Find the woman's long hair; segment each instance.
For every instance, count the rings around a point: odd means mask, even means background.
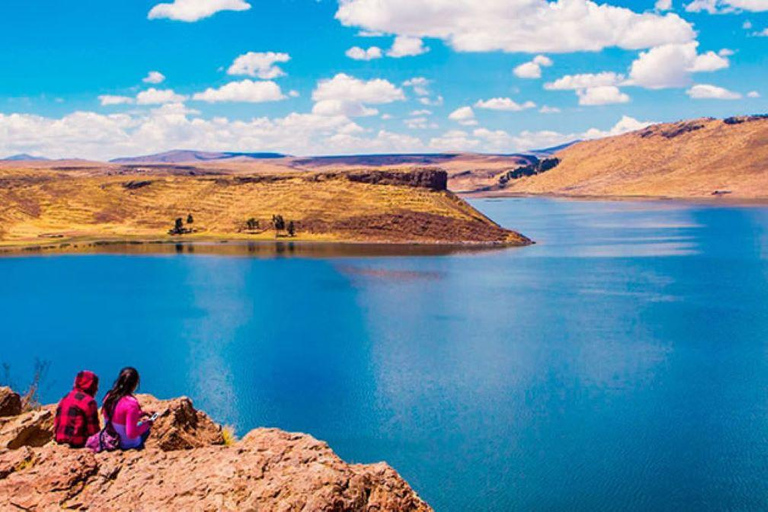
[[[106,395],[103,402],[103,409],[107,417],[111,420],[116,407],[120,400],[125,397],[133,394],[139,386],[140,379],[138,371],[130,366],[122,369],[117,379],[110,390]]]

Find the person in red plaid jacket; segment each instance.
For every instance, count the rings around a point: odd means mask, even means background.
[[[95,374],[89,371],[81,371],[76,377],[74,387],[60,402],[56,412],[54,428],[56,443],[65,444],[76,449],[84,447],[88,438],[100,431],[100,426],[97,403],[95,397],[98,390],[99,380]]]

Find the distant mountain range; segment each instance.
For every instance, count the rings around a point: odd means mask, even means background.
[[[38,157],[24,153],[18,154],[7,157],[0,160],[1,161],[47,161],[50,159],[43,157]]]
[[[270,152],[213,152],[193,150],[172,150],[166,152],[155,154],[132,157],[121,157],[109,161],[113,163],[128,164],[157,163],[165,163],[169,164],[201,162],[228,160],[279,159],[288,156],[283,154]]]

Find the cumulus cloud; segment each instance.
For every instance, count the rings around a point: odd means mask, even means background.
[[[474,112],[472,108],[468,106],[464,106],[459,108],[455,110],[449,115],[449,119],[463,125],[468,126],[476,125],[477,123]]]
[[[364,49],[356,46],[351,48],[346,51],[346,56],[354,60],[360,60],[367,61],[381,58],[383,54],[381,48],[374,46],[367,48],[369,49]]]
[[[319,81],[311,97],[315,102],[313,112],[320,115],[342,115],[354,117],[377,115],[378,111],[366,105],[373,105],[386,104],[405,99],[404,92],[386,79],[361,80],[343,73],[339,73],[331,79]]]
[[[174,103],[147,110],[135,110],[128,113],[104,115],[93,112],[77,112],[56,118],[25,114],[0,114],[0,154],[29,153],[42,154],[55,158],[75,157],[102,159],[164,151],[180,147],[187,147],[213,151],[273,151],[300,155],[375,152],[416,152],[434,149],[453,151],[472,150],[513,152],[553,146],[578,139],[603,137],[642,128],[648,124],[625,117],[613,127],[604,131],[594,128],[582,133],[561,133],[553,131],[525,131],[515,134],[478,127],[471,132],[456,130],[446,132],[425,142],[415,136],[381,130],[375,132],[366,130],[345,116],[326,116],[296,113],[277,118],[260,117],[247,120],[232,120],[222,117],[207,119],[182,104]]]
[[[755,91],[751,91],[747,93],[747,97],[750,98],[760,98],[761,96],[759,92]]]
[[[402,122],[410,129],[416,130],[417,129],[421,130],[424,129],[434,129],[439,127],[436,123],[432,122],[426,117],[414,117],[412,118],[406,119]]]
[[[113,95],[102,95],[98,97],[98,98],[102,106],[111,106],[116,105],[131,104],[134,102],[134,98],[125,96]]]
[[[673,5],[673,4],[672,0],[657,0],[654,7],[658,11],[667,11],[672,9]]]
[[[715,71],[729,67],[728,54],[718,54],[711,51],[704,54],[697,54],[698,43],[694,42],[682,45],[666,45],[657,47],[641,53],[631,66],[629,77],[630,84],[652,89],[674,88],[688,86],[692,80],[691,74],[694,73]]]
[[[594,106],[626,103],[630,101],[630,97],[626,94],[621,92],[618,87],[612,86],[601,86],[576,91],[579,99],[579,105],[586,106]]]
[[[544,105],[539,110],[540,113],[545,114],[551,114],[560,113],[561,111],[560,109],[556,107],[552,107]]]
[[[550,83],[545,84],[544,88],[548,90],[575,90],[606,86],[614,86],[621,85],[625,80],[625,76],[612,72],[603,72],[594,74],[586,74],[566,75]]]
[[[532,60],[515,67],[513,73],[520,78],[533,79],[541,78],[542,74],[542,67],[548,67],[553,65],[553,61],[549,58],[542,55],[538,55]]]
[[[340,0],[336,18],[345,26],[357,27],[367,31],[416,38],[439,38],[457,51],[478,52],[496,51],[538,53],[558,53],[582,51],[598,51],[611,47],[636,50],[672,43],[685,43],[695,39],[695,32],[690,24],[675,14],[662,14],[650,12],[638,13],[626,8],[585,0],[485,0],[481,1],[433,0]],[[764,0],[738,0],[759,2]]]
[[[285,72],[275,64],[288,62],[291,58],[289,54],[285,53],[271,52],[248,52],[237,57],[227,71],[228,75],[243,75],[268,80],[274,79],[285,75]]]
[[[429,88],[428,88],[431,83],[431,81],[423,77],[414,77],[414,78],[407,80],[403,82],[403,86],[408,87],[412,87],[414,92],[415,93],[420,96],[428,96],[430,93]]]
[[[140,105],[148,105],[172,103],[177,103],[185,101],[188,97],[178,94],[171,89],[167,89],[159,90],[155,88],[151,88],[137,94],[136,99],[136,103]]]
[[[595,128],[592,128],[583,133],[579,138],[588,139],[596,139],[619,135],[643,129],[655,123],[652,122],[644,121],[640,121],[634,118],[624,115],[613,127],[606,131]]]
[[[523,103],[518,103],[509,98],[503,98],[499,97],[486,100],[481,100],[476,103],[475,107],[483,109],[514,112],[533,108],[537,107],[535,103],[531,101],[527,101]]]
[[[141,80],[145,83],[154,84],[159,84],[164,81],[166,77],[161,73],[157,71],[150,71],[146,77]]]
[[[287,98],[282,92],[278,84],[272,81],[255,81],[248,79],[243,79],[245,80],[228,83],[218,88],[209,88],[202,92],[193,95],[194,100],[212,103],[219,102],[238,102],[257,103],[277,101]]]
[[[249,3],[243,0],[175,0],[171,3],[162,3],[155,6],[151,9],[148,15],[148,19],[161,19],[165,18],[173,20],[188,22],[195,22],[213,15],[222,11],[243,11],[248,10],[252,7]]]
[[[387,56],[397,58],[412,56],[417,56],[425,53],[429,51],[429,48],[425,47],[422,39],[420,38],[405,36],[398,36],[395,39],[391,48],[387,52]]]
[[[741,99],[742,95],[739,93],[731,91],[721,87],[705,84],[696,84],[685,92],[693,99],[705,99],[728,100],[736,100]]]
[[[763,12],[768,11],[768,0],[694,0],[685,6],[686,11],[691,12],[707,12],[711,14],[723,14],[743,11],[758,12]]]

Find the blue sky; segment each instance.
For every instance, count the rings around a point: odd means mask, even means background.
[[[126,0],[119,2],[40,0],[4,0],[0,28],[0,156],[24,152],[56,157],[108,158],[179,148],[244,151],[276,150],[294,154],[364,153],[463,150],[485,152],[511,152],[547,146],[575,138],[606,136],[641,127],[645,123],[704,116],[724,116],[765,112],[768,92],[768,0],[681,0],[592,2],[588,0],[339,0]]]

